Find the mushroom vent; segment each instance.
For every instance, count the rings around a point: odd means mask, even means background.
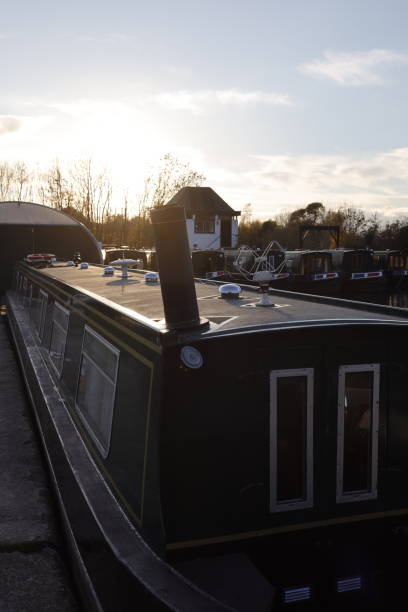
[[[228,283],[219,287],[219,293],[221,298],[226,299],[238,299],[240,296],[241,291],[241,287],[237,284],[232,283]]]
[[[144,279],[146,283],[151,284],[157,284],[159,280],[159,275],[155,272],[148,272],[144,275]]]
[[[114,266],[116,265],[121,267],[122,271],[122,277],[123,279],[127,279],[129,275],[128,274],[128,266],[133,266],[138,265],[139,261],[140,260],[129,259],[124,258],[109,262]]]

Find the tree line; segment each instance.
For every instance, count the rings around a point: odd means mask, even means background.
[[[205,180],[205,176],[192,169],[189,164],[183,163],[170,153],[161,158],[156,169],[145,178],[142,192],[131,196],[127,194],[120,196],[122,200],[118,208],[117,198],[113,207],[114,196],[112,183],[107,172],[96,169],[92,159],[80,160],[65,172],[57,160],[45,171],[33,171],[23,162],[0,162],[0,201],[32,201],[46,205],[70,215],[86,225],[98,240],[104,244],[129,245],[139,247],[153,247],[153,237],[149,214],[151,208],[164,205],[184,186],[200,186]]]
[[[299,231],[301,226],[306,225],[318,228],[320,226],[339,226],[339,246],[347,248],[365,248],[381,250],[386,249],[408,249],[408,217],[390,221],[381,221],[377,213],[371,213],[350,204],[343,204],[335,208],[326,208],[323,203],[313,202],[303,208],[299,208],[291,212],[281,213],[263,222],[252,218],[252,204],[244,205],[239,226],[239,239],[242,244],[264,248],[273,240],[277,241],[284,249],[294,249],[299,247],[300,241]],[[334,232],[322,231],[310,232],[304,242],[303,247],[309,249],[315,249],[336,248]]]
[[[184,186],[201,186],[206,177],[169,153],[161,158],[155,171],[146,177],[141,193],[132,196],[124,195],[118,210],[117,198],[113,209],[113,187],[107,172],[96,169],[92,159],[80,160],[65,172],[56,159],[46,171],[34,171],[23,162],[0,162],[0,201],[35,201],[69,214],[87,226],[99,241],[105,244],[133,246],[137,248],[153,246],[153,237],[149,214],[151,208],[164,205]],[[342,204],[336,208],[326,207],[322,202],[312,202],[304,207],[278,214],[264,221],[253,218],[252,204],[246,204],[243,208],[239,225],[239,245],[264,248],[274,239],[287,249],[299,248],[299,227],[306,224],[317,227],[321,225],[338,226],[340,233],[340,246],[358,248],[393,249],[408,248],[408,217],[390,221],[381,221],[376,213],[371,213],[350,204]],[[304,243],[305,248],[313,249],[334,248],[334,236],[329,232],[310,232]]]

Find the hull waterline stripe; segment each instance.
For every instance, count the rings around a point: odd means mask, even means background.
[[[276,534],[303,530],[361,521],[366,520],[372,520],[404,515],[408,515],[408,508],[398,510],[378,512],[368,514],[348,516],[334,519],[289,525],[266,529],[252,531],[216,537],[168,543],[166,547],[167,550],[176,550],[229,542],[231,542]]]

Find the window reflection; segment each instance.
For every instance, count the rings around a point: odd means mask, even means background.
[[[278,474],[277,483],[278,487],[277,494],[278,501],[283,501],[299,499],[305,499],[306,435],[307,385],[307,379],[303,376],[296,376],[292,377],[283,377],[278,379],[278,403],[277,426],[277,462]]]
[[[344,417],[344,442],[343,489],[345,493],[361,491],[369,491],[371,487],[372,426],[373,392],[373,372],[348,372],[345,376]]]

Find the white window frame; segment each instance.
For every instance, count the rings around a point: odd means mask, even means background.
[[[379,398],[380,376],[380,364],[359,364],[357,365],[345,365],[339,366],[338,379],[338,412],[337,435],[337,474],[336,499],[337,503],[343,503],[368,500],[377,498],[378,458],[379,422]],[[344,418],[345,396],[345,382],[346,374],[351,372],[373,372],[373,395],[371,433],[371,487],[369,491],[355,491],[347,493],[343,492],[344,458]]]
[[[301,368],[303,369],[273,370],[270,373],[270,511],[271,513],[309,508],[313,507],[313,409],[314,379],[314,368]],[[306,481],[305,485],[306,499],[285,500],[284,502],[279,502],[277,498],[278,482],[278,471],[277,460],[278,450],[277,427],[278,406],[277,397],[278,379],[286,377],[297,377],[306,377],[307,381],[306,402],[306,464],[305,468],[306,474]]]
[[[48,351],[50,355],[50,359],[53,366],[60,378],[61,377],[63,369],[68,331],[69,323],[70,311],[64,307],[55,300],[53,306],[52,320],[51,331],[49,341],[49,346]],[[61,364],[59,369],[51,355],[51,346],[53,335],[53,331],[54,325],[60,329],[65,335],[65,340],[62,355]],[[60,309],[64,314],[68,316],[67,329],[64,329],[54,318],[54,314],[56,309]]]
[[[113,416],[116,397],[117,380],[119,364],[120,351],[102,336],[96,332],[89,326],[85,324],[83,335],[80,362],[75,400],[75,408],[82,422],[94,443],[104,459],[106,459],[109,453],[112,430]],[[103,377],[113,384],[114,391],[112,404],[110,409],[109,428],[106,449],[97,437],[77,401],[82,364],[83,354],[87,358]],[[113,353],[117,356],[114,379],[109,377],[84,349],[85,336],[87,332],[94,337]]]
[[[215,234],[216,230],[216,215],[197,214],[197,212],[194,216],[194,234]],[[197,229],[197,227],[205,228],[203,229]]]

